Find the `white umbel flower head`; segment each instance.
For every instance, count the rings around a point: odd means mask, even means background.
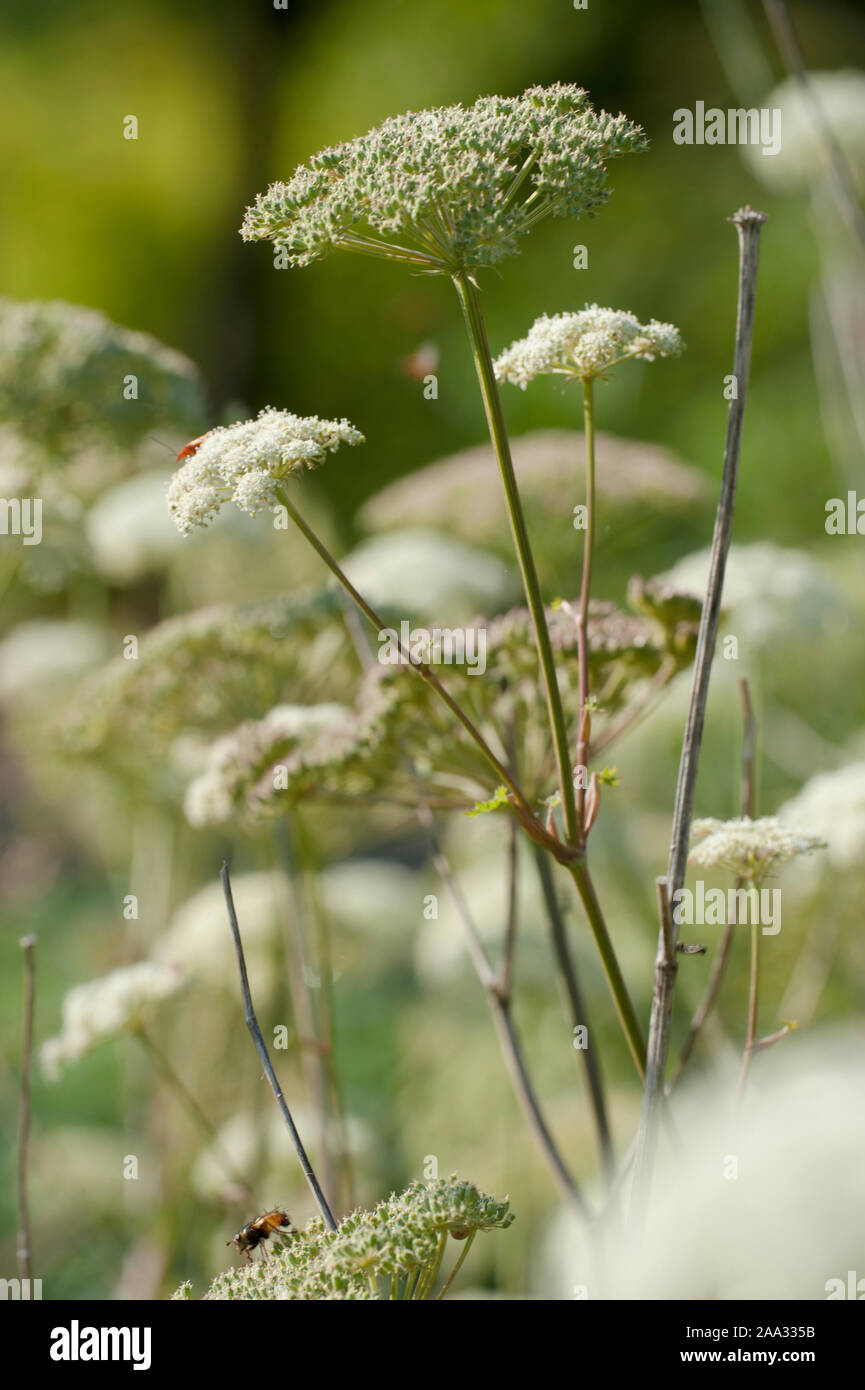
[[[173,966],[149,961],[144,961],[112,972],[104,977],[73,988],[63,1001],[63,1029],[59,1035],[46,1041],[41,1051],[42,1068],[48,1079],[56,1079],[65,1065],[81,1058],[100,1044],[139,1026],[150,1007],[176,994],[185,984],[185,976]]]
[[[240,509],[252,515],[276,504],[278,487],[290,475],[304,468],[314,468],[343,443],[354,445],[364,442],[364,436],[346,420],[323,420],[317,417],[302,417],[267,406],[255,419],[215,429],[205,436],[195,452],[174,475],[168,487],[168,508],[179,530],[188,535],[195,527],[208,525],[227,501],[234,501]]]
[[[536,375],[557,374],[588,381],[602,375],[618,363],[630,359],[651,360],[680,354],[684,346],[678,328],[652,319],[648,324],[641,324],[631,312],[604,308],[592,303],[582,311],[561,313],[553,316],[542,315],[535,321],[526,337],[515,342],[498,357],[494,365],[498,381],[506,381],[524,388]]]
[[[688,862],[706,868],[723,868],[755,884],[780,865],[800,855],[806,855],[826,846],[819,838],[792,830],[776,817],[769,816],[752,820],[746,817],[725,821],[710,818],[697,820],[692,825],[691,848]]]
[[[437,275],[491,265],[518,251],[520,239],[547,216],[591,215],[609,198],[605,166],[613,157],[646,149],[646,135],[623,115],[593,110],[584,90],[568,84],[529,88],[519,97],[484,96],[468,107],[458,105],[405,113],[353,140],[322,150],[284,182],[274,183],[248,210],[240,233],[246,241],[270,239],[294,266],[305,266],[337,248],[386,257]]]

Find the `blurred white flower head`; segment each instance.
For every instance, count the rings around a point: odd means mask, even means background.
[[[230,820],[236,811],[236,795],[240,782],[255,780],[253,774],[263,750],[285,743],[287,747],[300,737],[343,724],[349,717],[349,711],[339,704],[327,702],[311,706],[287,705],[276,706],[260,721],[247,721],[212,744],[207,754],[205,770],[188,786],[184,802],[185,815],[190,824],[198,828]]]
[[[314,468],[343,443],[353,445],[364,442],[364,436],[346,420],[323,420],[316,417],[303,417],[269,407],[261,411],[256,419],[214,429],[204,436],[193,455],[176,472],[168,487],[168,508],[179,530],[185,534],[200,526],[206,526],[229,500],[251,515],[276,505],[278,487],[287,477],[303,468]]]
[[[783,136],[779,153],[770,160],[759,158],[759,148],[743,146],[743,155],[754,173],[771,187],[782,190],[795,190],[828,173],[822,130],[816,125],[812,106],[796,78],[790,77],[774,89],[763,101],[762,106],[781,109]],[[809,83],[818,106],[861,190],[865,187],[865,72],[853,69],[809,73]]]
[[[56,694],[61,683],[98,665],[106,655],[106,634],[98,625],[79,620],[34,619],[14,626],[0,643],[0,698],[12,701],[23,698],[30,702]]]
[[[512,573],[503,560],[432,529],[408,528],[376,537],[363,542],[340,562],[344,572],[370,603],[379,608],[393,610],[405,615],[438,618],[444,613],[450,618],[492,607],[508,599],[513,592]]]
[[[304,1185],[295,1154],[290,1144],[283,1119],[276,1107],[270,1105],[265,1112],[241,1112],[231,1117],[220,1127],[215,1142],[202,1150],[196,1160],[191,1175],[194,1189],[203,1200],[218,1200],[224,1196],[226,1188],[225,1155],[229,1157],[236,1172],[252,1172],[264,1160],[259,1183],[263,1191],[279,1194],[279,1200],[289,1200],[281,1194],[297,1193]],[[331,1116],[327,1129],[328,1150],[337,1160],[344,1146],[354,1162],[356,1178],[358,1167],[373,1167],[375,1144],[373,1132],[363,1118],[347,1113],[342,1128]],[[292,1116],[314,1163],[320,1163],[321,1122],[318,1113],[309,1105],[293,1100],[291,1106]]]
[[[846,623],[849,615],[845,600],[826,569],[805,551],[780,547],[771,542],[760,542],[743,546],[731,545],[725,576],[723,605],[734,620],[736,633],[753,641],[763,641],[779,635],[788,640],[791,627],[823,628],[830,623]],[[705,598],[711,553],[708,549],[685,556],[662,579],[678,591]]]
[[[810,779],[797,794],[780,808],[779,815],[793,828],[807,828],[824,836],[827,846],[827,860],[832,868],[845,871],[861,867],[865,862],[865,762],[859,761],[837,770],[821,773]]]
[[[234,992],[239,997],[237,966],[221,883],[217,881],[205,885],[175,911],[168,929],[154,945],[152,959],[163,968],[179,969],[199,982]],[[232,891],[242,934],[251,988],[256,1001],[267,1003],[279,979],[278,956],[288,899],[285,882],[281,874],[268,872],[237,874],[232,879]]]
[[[186,985],[185,977],[176,967],[152,961],[144,961],[112,972],[104,977],[73,988],[63,1001],[63,1029],[59,1035],[46,1041],[41,1050],[42,1069],[49,1079],[57,1079],[65,1065],[82,1057],[99,1045],[141,1025],[153,1006],[177,994]]]
[[[754,1060],[743,1112],[734,1117],[737,1062],[729,1070],[701,1076],[675,1100],[677,1149],[660,1153],[645,1232],[637,1222],[618,1235],[611,1229],[601,1268],[593,1245],[572,1213],[558,1212],[540,1253],[534,1291],[547,1299],[824,1300],[834,1279],[845,1279],[850,1268],[865,1278],[865,1166],[865,1110],[862,1105],[862,1031],[807,1037],[799,1032]]]
[[[165,511],[165,489],[171,475],[164,470],[155,470],[136,475],[119,483],[101,495],[86,515],[85,529],[98,572],[107,581],[120,585],[134,584],[163,565],[181,542],[181,537]]]
[[[593,303],[580,312],[561,313],[553,316],[543,315],[536,320],[526,337],[515,342],[498,357],[494,365],[497,378],[525,388],[530,380],[540,374],[558,374],[587,381],[600,376],[617,364],[629,359],[651,360],[680,354],[684,347],[678,330],[673,325],[652,320],[642,325],[631,312],[602,308]]]
[[[806,855],[825,847],[824,842],[814,836],[793,832],[779,818],[770,816],[752,820],[746,817],[725,821],[709,818],[696,820],[692,826],[689,864],[707,868],[723,868],[756,884],[782,864],[800,855]]]

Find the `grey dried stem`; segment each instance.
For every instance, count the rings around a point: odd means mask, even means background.
[[[532,1132],[566,1201],[583,1219],[589,1219],[589,1213],[575,1180],[567,1168],[543,1116],[533,1083],[528,1072],[520,1041],[512,1018],[510,992],[503,987],[502,976],[493,968],[449,862],[443,852],[434,828],[432,815],[427,806],[423,805],[418,809],[418,816],[428,835],[433,853],[433,862],[450,895],[464,930],[470,957],[479,979],[485,990],[502,1052],[517,1096]]]
[[[717,637],[727,556],[730,544],[753,338],[760,231],[767,215],[745,206],[730,219],[736,227],[739,244],[739,281],[733,374],[738,388],[729,408],[720,495],[715,522],[707,593],[700,620],[690,703],[679,768],[666,887],[669,902],[683,886],[687,861],[696,782],[714,650]],[[663,913],[656,962],[644,1092],[636,1155],[633,1194],[634,1210],[640,1211],[648,1200],[657,1138],[658,1113],[663,1101],[677,966],[675,961],[676,925],[672,924],[674,955],[670,965]]]
[[[22,1280],[31,1278],[31,1237],[28,1194],[29,1128],[30,1124],[30,1076],[31,1072],[35,994],[35,935],[23,937],[19,943],[24,954],[24,996],[23,1035],[18,1134],[18,1219],[17,1256],[19,1276]]]
[[[336,1231],[337,1225],[308,1157],[290,1112],[267,1050],[256,1016],[250,991],[239,925],[232,893],[228,865],[224,863],[221,870],[221,877],[239,972],[245,1020],[256,1050],[276,1101],[286,1123],[302,1170],[329,1231]]]
[[[670,1095],[680,1079],[689,1061],[698,1038],[717,1000],[726,970],[736,926],[735,921],[726,924],[712,967],[710,976],[703,998],[694,1014],[687,1036],[680,1052],[677,1068],[666,1089],[666,1094]],[[747,678],[743,677],[739,681],[744,724],[742,756],[742,787],[741,804],[743,816],[754,819],[756,806],[756,745],[757,725],[754,715]],[[744,880],[738,878],[735,885],[737,890],[744,886]]]
[[[763,6],[785,65],[797,83],[810,113],[813,126],[823,148],[823,154],[829,174],[831,187],[842,218],[851,233],[857,240],[861,250],[865,250],[865,218],[853,176],[847,162],[845,155],[825,114],[810,78],[786,0],[763,0]]]

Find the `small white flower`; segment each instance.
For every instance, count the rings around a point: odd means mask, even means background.
[[[557,374],[587,380],[595,379],[620,362],[632,358],[647,360],[680,354],[684,347],[678,330],[673,325],[654,321],[642,326],[632,313],[603,308],[593,304],[578,312],[561,313],[553,316],[543,315],[536,320],[526,337],[515,342],[499,356],[495,363],[496,378],[525,388],[529,381],[540,374]]]
[[[690,863],[706,868],[723,868],[755,883],[761,880],[776,867],[799,855],[806,855],[826,846],[823,841],[813,836],[794,832],[777,818],[769,816],[752,820],[747,817],[724,821],[713,819],[696,820],[692,825]]]
[[[346,420],[323,420],[316,417],[301,417],[269,407],[261,411],[256,419],[212,430],[173,477],[168,488],[168,508],[179,530],[187,534],[198,526],[207,526],[227,501],[234,501],[240,509],[252,515],[276,504],[278,487],[288,476],[302,468],[312,468],[323,462],[328,452],[335,452],[341,443],[354,445],[364,442],[364,436]]]
[[[57,1079],[64,1065],[80,1058],[102,1043],[138,1026],[149,1007],[176,994],[185,985],[185,977],[174,966],[148,961],[144,961],[112,972],[104,977],[73,988],[63,1001],[63,1030],[59,1035],[46,1041],[41,1050],[42,1069],[49,1079]]]

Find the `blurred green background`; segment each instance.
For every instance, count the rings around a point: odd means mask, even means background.
[[[310,154],[400,111],[565,80],[589,88],[594,105],[625,112],[649,132],[651,151],[611,166],[612,199],[595,221],[546,221],[515,258],[481,277],[492,350],[525,333],[534,317],[597,302],[677,324],[689,348],[679,362],[631,365],[597,390],[601,429],[666,446],[706,479],[705,500],[618,531],[603,516],[596,592],[620,600],[630,573],[656,574],[709,543],[726,419],[723,379],[731,367],[738,248],[727,217],[746,202],[765,210],[756,335],[734,543],[770,542],[797,555],[776,627],[746,629],[736,669],[718,672],[700,787],[700,814],[737,814],[740,726],[735,676],[750,677],[762,729],[758,808],[768,814],[812,775],[863,753],[862,571],[856,539],[825,536],[825,500],[862,483],[861,444],[845,387],[853,371],[824,308],[845,284],[861,295],[861,273],[820,178],[764,179],[761,160],[735,147],[674,146],[671,115],[677,107],[759,105],[784,72],[759,4],[614,2],[576,11],[568,0],[370,0],[352,3],[136,3],[82,0],[72,9],[2,7],[2,294],[85,305],[182,351],[201,368],[208,397],[200,427],[274,407],[352,420],[368,438],[303,484],[304,496],[341,554],[358,542],[357,508],[387,483],[486,438],[473,370],[451,286],[372,261],[338,254],[304,271],[276,270],[268,245],[243,245],[237,231],[247,203]],[[420,945],[423,893],[439,891],[411,820],[323,828],[318,854],[333,868],[360,858],[385,865],[369,901],[369,942],[347,908],[334,907],[334,1002],[342,1099],[359,1124],[357,1191],[368,1202],[423,1171],[427,1156],[511,1200],[521,1220],[477,1250],[467,1282],[519,1295],[542,1288],[543,1239],[557,1196],[512,1099],[478,984],[466,960],[432,966],[433,944]],[[215,876],[227,842],[183,826],[179,812],[122,797],[105,816],[34,725],[23,719],[7,698],[0,805],[2,899],[3,1175],[0,1274],[12,1275],[15,1249],[14,1133],[20,1053],[20,935],[38,934],[37,1040],[56,1032],[67,988],[146,953],[176,907]],[[96,1051],[51,1085],[34,1076],[34,1265],[47,1297],[158,1297],[190,1277],[198,1291],[226,1257],[222,1244],[252,1213],[194,1178],[201,1137],[128,1041]],[[322,579],[309,556],[274,564],[249,527],[229,557],[215,532],[133,582],[116,583],[75,566],[58,583],[29,585],[4,569],[4,634],[33,619],[81,620],[102,627],[109,656],[122,636],[205,602],[251,599]],[[624,781],[597,836],[597,876],[639,1009],[647,1017],[655,936],[652,879],[663,862],[687,684],[618,755]],[[539,926],[521,958],[517,1013],[555,1130],[581,1176],[593,1171],[593,1143],[584,1092]],[[199,995],[162,1035],[162,1046],[220,1125],[243,1108],[265,1113],[255,1062],[230,990],[218,1004]],[[584,927],[569,905],[575,947],[596,1018],[619,1147],[627,1146],[639,1101]],[[830,899],[838,930],[813,1018],[856,1016],[865,982],[855,876]],[[863,66],[865,18],[854,3],[794,5],[802,49],[815,72]],[[768,1032],[798,961],[807,979],[814,897],[791,901],[765,990]],[[577,396],[543,379],[525,393],[504,389],[510,429],[581,428]],[[745,943],[735,956],[713,1046],[741,1042],[747,979]],[[159,885],[139,923],[123,922],[119,906],[131,878],[148,884],[155,864]],[[426,344],[439,354],[437,399],[432,401],[405,363]],[[683,967],[678,1032],[699,997],[710,957]],[[289,1161],[262,1194],[265,1204],[308,1201]],[[155,416],[148,467],[171,468],[174,434]],[[549,596],[577,585],[553,570],[546,538],[537,538]],[[258,847],[242,839],[234,850],[238,872],[267,868]],[[486,826],[479,834],[492,886],[502,878]],[[122,1181],[121,1158],[142,1154],[140,1183]],[[454,854],[473,860],[463,821],[454,832]],[[779,567],[770,551],[762,563],[766,594]],[[383,930],[391,892],[404,919]],[[575,245],[588,247],[588,269],[573,269]],[[122,138],[127,115],[139,119],[138,140]],[[413,877],[390,888],[395,864]],[[826,602],[810,611],[818,576]],[[167,877],[164,838],[174,836]]]

